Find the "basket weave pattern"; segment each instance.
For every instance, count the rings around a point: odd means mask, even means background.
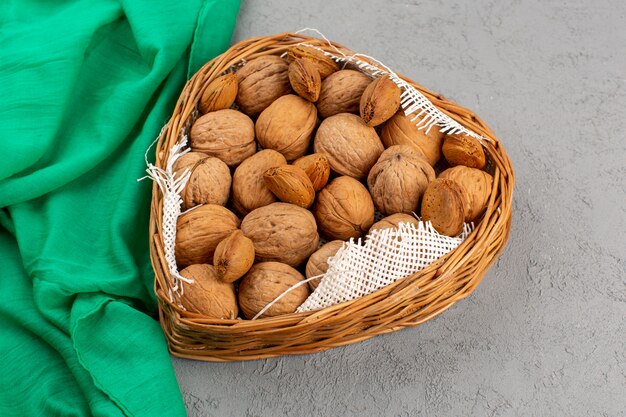
[[[484,137],[483,144],[489,159],[494,180],[488,207],[483,218],[470,235],[458,248],[419,272],[362,298],[316,311],[291,314],[255,320],[225,320],[209,319],[183,310],[171,302],[168,295],[171,279],[164,254],[162,229],[163,207],[163,195],[157,185],[153,185],[150,225],[150,252],[155,275],[155,293],[158,299],[160,320],[172,355],[191,359],[212,361],[252,360],[290,354],[312,353],[364,340],[377,335],[420,324],[441,313],[472,292],[505,246],[511,227],[512,197],[514,181],[514,173],[508,157],[500,142],[486,124],[472,112],[419,85],[404,77],[399,76],[426,96],[436,107],[465,127]],[[180,138],[180,134],[194,116],[196,104],[207,85],[214,79],[236,65],[262,55],[282,55],[293,45],[303,42],[334,53],[327,41],[292,33],[284,33],[273,36],[253,38],[240,42],[205,65],[188,81],[179,98],[172,116],[159,138],[156,151],[156,166],[165,167],[170,149]],[[349,56],[355,54],[337,43],[331,44]]]

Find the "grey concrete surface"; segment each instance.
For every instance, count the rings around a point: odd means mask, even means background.
[[[476,111],[500,136],[517,170],[513,230],[506,250],[471,297],[423,325],[324,353],[243,363],[209,364],[172,358],[189,416],[626,416],[626,3],[621,0],[536,1],[514,0],[438,1],[268,1],[243,1],[234,40],[313,26],[335,41],[375,57],[426,86]]]

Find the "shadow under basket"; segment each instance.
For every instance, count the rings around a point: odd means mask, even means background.
[[[150,252],[155,275],[155,292],[158,300],[160,320],[171,352],[174,356],[205,361],[222,361],[253,360],[284,355],[312,353],[361,341],[377,335],[420,324],[447,310],[456,302],[470,295],[504,247],[510,233],[514,174],[510,161],[500,142],[488,126],[470,110],[460,106],[398,74],[400,78],[412,85],[445,114],[470,130],[484,137],[483,144],[494,179],[487,210],[473,231],[460,246],[422,270],[364,297],[316,311],[290,314],[254,320],[223,320],[209,319],[183,310],[169,300],[168,291],[171,278],[164,253],[162,224],[163,214],[163,194],[157,185],[153,184],[150,223]],[[293,45],[304,42],[335,54],[335,47],[350,57],[355,53],[338,44],[294,33],[284,33],[273,36],[254,38],[242,41],[208,63],[189,80],[179,98],[172,116],[159,138],[156,151],[156,167],[165,168],[170,150],[197,115],[196,104],[207,85],[215,78],[246,60],[269,54],[282,55]],[[375,62],[361,56],[358,58],[377,66]]]

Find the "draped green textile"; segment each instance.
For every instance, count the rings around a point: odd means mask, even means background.
[[[144,173],[144,152],[166,122],[187,77],[214,56],[228,47],[240,1],[194,0],[172,2],[160,0],[70,0],[58,1],[2,0],[0,8],[0,416],[184,416],[185,411],[161,329],[155,319],[156,309],[148,246],[148,219],[151,182],[136,182]]]

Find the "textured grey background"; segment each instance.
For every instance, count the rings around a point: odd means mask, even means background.
[[[172,358],[190,416],[626,416],[626,3],[622,0],[535,1],[493,0],[433,2],[421,1],[270,1],[243,1],[234,40],[314,26],[331,39],[379,59],[422,84],[476,111],[493,129],[507,148],[517,173],[513,230],[506,250],[471,297],[423,325],[324,353],[243,363],[209,364]]]

